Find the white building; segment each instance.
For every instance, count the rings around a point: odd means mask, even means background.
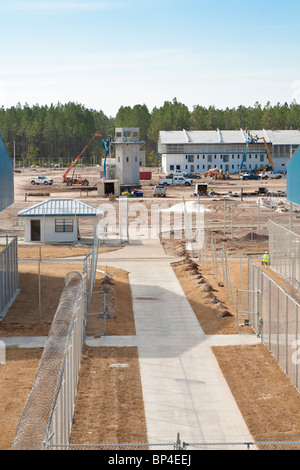
[[[140,181],[140,177],[139,175],[140,169],[145,163],[145,152],[140,149],[144,144],[144,142],[140,140],[139,132],[139,128],[115,128],[115,134],[110,143],[111,149],[114,150],[115,158],[111,158],[108,162],[107,167],[107,174],[110,179],[118,179],[121,185],[139,185]]]
[[[98,218],[104,215],[102,211],[93,206],[74,199],[50,199],[41,203],[19,212],[18,217],[23,218],[25,230],[25,242],[32,242],[55,243],[64,242],[66,243],[77,242],[79,238],[79,219],[94,219],[94,228],[98,222]]]
[[[161,165],[164,173],[171,173],[175,171],[202,173],[213,168],[220,168],[223,172],[236,173],[240,170],[241,162],[246,151],[245,167],[249,170],[254,170],[269,165],[266,145],[274,164],[274,171],[286,172],[287,163],[300,145],[300,131],[294,130],[254,130],[222,131],[218,129],[214,131],[161,131],[159,135],[158,152],[161,156],[162,161]],[[259,137],[257,142],[247,145],[250,135]]]

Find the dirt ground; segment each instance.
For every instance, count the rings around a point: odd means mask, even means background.
[[[72,436],[72,443],[101,443],[147,442],[147,437],[137,352],[137,348],[84,348]],[[250,430],[256,441],[300,441],[299,393],[283,373],[271,355],[263,345],[255,346],[214,348],[214,352],[227,381]],[[19,256],[23,261],[19,263],[20,279],[20,294],[0,325],[0,337],[47,335],[63,288],[65,275],[72,270],[81,270],[82,262],[71,258],[86,256],[89,246],[41,246],[41,311],[38,300],[38,247],[19,244]],[[186,258],[181,241],[176,243],[172,239],[163,241],[166,252],[182,259],[173,264],[173,268],[205,334],[236,334],[236,316],[235,307],[225,288],[221,264],[218,265],[218,280],[214,277],[211,262],[191,264],[190,257]],[[234,211],[226,200],[226,231],[223,230],[224,216],[224,202],[217,199],[205,200],[206,206],[212,210],[206,215],[210,228],[210,234],[219,250],[224,243],[228,251],[232,284],[234,289],[240,288],[241,258],[245,252],[264,252],[268,245],[266,226],[271,212],[267,209],[260,212],[260,234],[257,226],[249,232],[248,224],[253,223],[253,212],[250,208],[257,202],[255,197],[243,203],[243,230],[241,230],[241,211],[236,212],[233,225],[231,216]],[[0,421],[1,427],[0,450],[9,449],[36,373],[42,350],[9,348],[6,353],[6,364],[0,364]],[[102,290],[105,271],[111,275],[110,281],[105,283],[112,297],[112,317],[106,322],[106,335],[134,335],[135,331],[130,288],[127,272],[114,269],[108,266],[99,266],[95,290]],[[38,196],[44,189],[33,188],[27,183],[31,173],[27,170],[16,176],[16,205],[0,214],[1,233],[17,234],[22,240],[23,228],[20,224],[16,225],[16,212],[25,205],[24,194],[29,192],[34,196],[27,196],[27,205],[43,200],[46,196]],[[78,190],[67,191],[60,181],[59,173],[52,171],[57,183],[48,190],[50,197],[68,196],[81,198],[95,204],[99,202],[95,192],[82,196]],[[242,182],[235,178],[228,181],[212,182],[217,193],[240,192]],[[172,204],[190,196],[191,188],[168,188],[167,203]],[[103,329],[103,321],[97,314],[88,318],[88,334],[99,335]],[[145,181],[143,185],[145,203],[150,204],[156,200],[152,199],[152,187]],[[271,189],[285,189],[285,180],[259,183]],[[100,312],[101,306],[99,298],[95,295],[90,306],[90,313]],[[275,217],[278,222],[288,223],[288,213],[277,211]],[[253,191],[258,182],[244,182],[243,190]],[[254,334],[250,327],[242,327],[242,332]],[[154,171],[151,185],[158,179],[159,174]],[[246,274],[246,264],[242,261],[243,279]],[[120,363],[128,367],[111,367]],[[102,251],[117,247],[101,247]],[[91,172],[87,169],[86,176],[91,176]],[[210,286],[206,292],[203,285]],[[53,258],[61,259],[54,263]]]

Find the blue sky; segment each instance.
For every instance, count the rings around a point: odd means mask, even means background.
[[[21,103],[45,105],[53,103],[78,102],[89,108],[101,110],[109,116],[114,116],[120,106],[133,106],[137,104],[146,104],[150,111],[175,97],[191,109],[197,104],[222,108],[244,105],[252,107],[257,100],[264,106],[268,101],[274,104],[295,99],[300,103],[300,51],[299,44],[300,0],[287,0],[283,3],[276,0],[254,0],[247,5],[239,0],[184,0],[112,0],[108,1],[84,0],[0,0],[0,106],[9,107]]]

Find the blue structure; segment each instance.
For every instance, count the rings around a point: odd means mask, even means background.
[[[289,162],[287,166],[287,201],[300,205],[300,147],[295,153]]]
[[[14,173],[13,164],[10,158],[5,145],[0,135],[0,212],[8,207],[14,203]]]
[[[17,237],[9,237],[5,235],[3,239],[1,235],[0,237],[1,244],[0,245],[0,320],[4,317],[8,310],[18,294],[19,290],[18,267]],[[13,165],[1,136],[0,137],[0,212],[2,211],[14,203],[14,170]]]

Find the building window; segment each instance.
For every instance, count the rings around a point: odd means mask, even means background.
[[[208,155],[207,160],[209,163],[212,162],[212,155]]]
[[[260,162],[263,162],[264,160],[264,155],[260,155]]]
[[[188,169],[188,166],[186,164],[185,169]]]
[[[180,170],[181,169],[180,165],[176,165],[176,170]]]
[[[126,162],[129,162],[129,158],[127,156],[126,158]]]
[[[229,155],[223,155],[223,162],[229,162]]]
[[[73,232],[73,219],[55,219],[55,232]]]
[[[194,156],[192,155],[188,155],[188,161],[189,163],[193,163],[194,161]]]
[[[170,165],[170,171],[173,171],[174,169],[174,165]]]

